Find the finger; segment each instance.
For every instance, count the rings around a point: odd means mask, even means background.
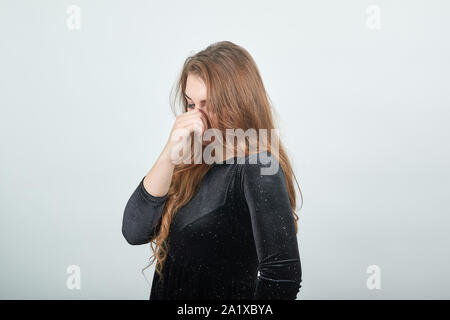
[[[178,127],[185,127],[191,123],[195,121],[196,121],[197,118],[195,117],[188,117],[186,118],[178,119],[175,125],[173,126]]]
[[[202,127],[199,123],[192,123],[189,128],[190,132],[194,132],[194,137],[198,139],[201,139],[203,134]]]
[[[188,116],[197,114],[199,111],[199,109],[195,108],[196,109],[192,109],[185,112],[180,115],[182,116]]]
[[[188,128],[192,125],[190,124],[195,124],[199,126],[202,131],[206,130],[205,129],[204,122],[199,118],[192,118],[194,119],[187,120],[182,123],[180,123],[180,127],[184,128]]]
[[[177,117],[176,121],[177,123],[181,123],[191,119],[194,119],[198,117],[199,116],[199,112],[197,109],[197,111],[190,113],[186,113]]]

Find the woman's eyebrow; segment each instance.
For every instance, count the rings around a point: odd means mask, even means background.
[[[192,101],[194,101],[185,93],[184,92],[185,97]],[[206,100],[201,100],[200,103],[204,104],[205,102],[206,104]]]

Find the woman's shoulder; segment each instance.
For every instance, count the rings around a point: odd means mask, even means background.
[[[264,152],[255,153],[243,156],[236,156],[221,162],[216,162],[213,166],[218,167],[222,166],[223,170],[214,170],[215,182],[213,183],[218,183],[217,176],[223,175],[223,178],[231,178],[231,176],[237,175],[237,179],[233,180],[236,182],[240,182],[241,190],[243,190],[244,183],[252,185],[263,184],[267,182],[273,185],[277,182],[281,184],[284,183],[284,174],[282,169],[276,156],[269,151],[262,151]]]
[[[283,187],[285,184],[284,173],[277,157],[268,151],[256,154],[252,154],[241,158],[241,160],[237,162],[238,169],[237,171],[239,178],[241,190],[244,190],[245,186],[249,187],[250,186],[254,189],[259,189],[267,187],[265,186],[276,187]]]
[[[276,156],[269,151],[263,151],[263,152],[252,154],[246,155],[245,157],[241,157],[237,158],[237,164],[240,168],[242,172],[249,176],[254,176],[275,175],[282,174],[282,169]]]

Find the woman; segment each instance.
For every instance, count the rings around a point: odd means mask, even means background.
[[[213,44],[185,61],[176,89],[184,112],[177,117],[167,142],[157,160],[131,196],[124,211],[122,234],[131,245],[150,243],[154,254],[151,263],[157,262],[150,296],[150,300],[171,299],[296,299],[301,280],[301,267],[296,234],[297,230],[296,199],[291,166],[283,146],[275,138],[271,106],[255,62],[246,50],[228,41]],[[215,161],[194,161],[195,150],[190,156],[180,155],[180,145],[193,150],[197,138],[212,128],[221,134],[214,136],[214,144],[222,147],[213,149]],[[258,144],[247,136],[236,145],[226,128],[242,129],[245,133],[252,128],[257,134]],[[200,145],[203,155],[212,143],[202,140]],[[268,166],[280,168],[268,174],[261,174]],[[268,130],[261,136],[261,130]]]

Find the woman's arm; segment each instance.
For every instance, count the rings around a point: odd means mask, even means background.
[[[123,217],[122,230],[123,235],[129,244],[134,245],[144,244],[150,242],[157,233],[159,229],[161,219],[166,201],[167,195],[157,197],[147,192],[144,186],[144,178],[143,178],[136,189],[131,196],[126,205]]]
[[[140,245],[150,242],[157,233],[159,229],[161,219],[167,197],[167,194],[173,174],[174,166],[166,155],[166,151],[163,151],[153,166],[147,174],[141,181],[138,186],[129,199],[125,208],[122,226],[122,234],[130,245]]]
[[[243,164],[241,182],[246,201],[248,205],[259,263],[258,276],[254,298],[258,300],[267,299],[290,299],[295,300],[301,285],[301,267],[293,214],[282,169],[280,165],[274,175],[261,175],[261,168],[267,165],[261,164],[258,160],[258,164]],[[270,154],[269,159],[273,161],[278,161]]]
[[[166,144],[163,150],[155,163],[140,183],[128,201],[124,213],[122,227],[122,234],[129,243],[133,245],[138,245],[150,242],[158,232],[169,188],[171,184],[174,168],[174,161],[179,159],[173,159],[174,153],[180,145],[186,143],[186,138],[194,131],[203,132],[205,127],[202,113],[196,109],[183,113],[177,117],[173,126]]]
[[[167,194],[173,174],[174,166],[169,159],[165,148],[153,166],[147,174],[141,181],[138,186],[129,199],[124,212],[122,227],[122,234],[128,242],[133,245],[138,245],[150,242],[157,233],[159,229],[159,225],[163,212],[165,203],[167,198]]]

